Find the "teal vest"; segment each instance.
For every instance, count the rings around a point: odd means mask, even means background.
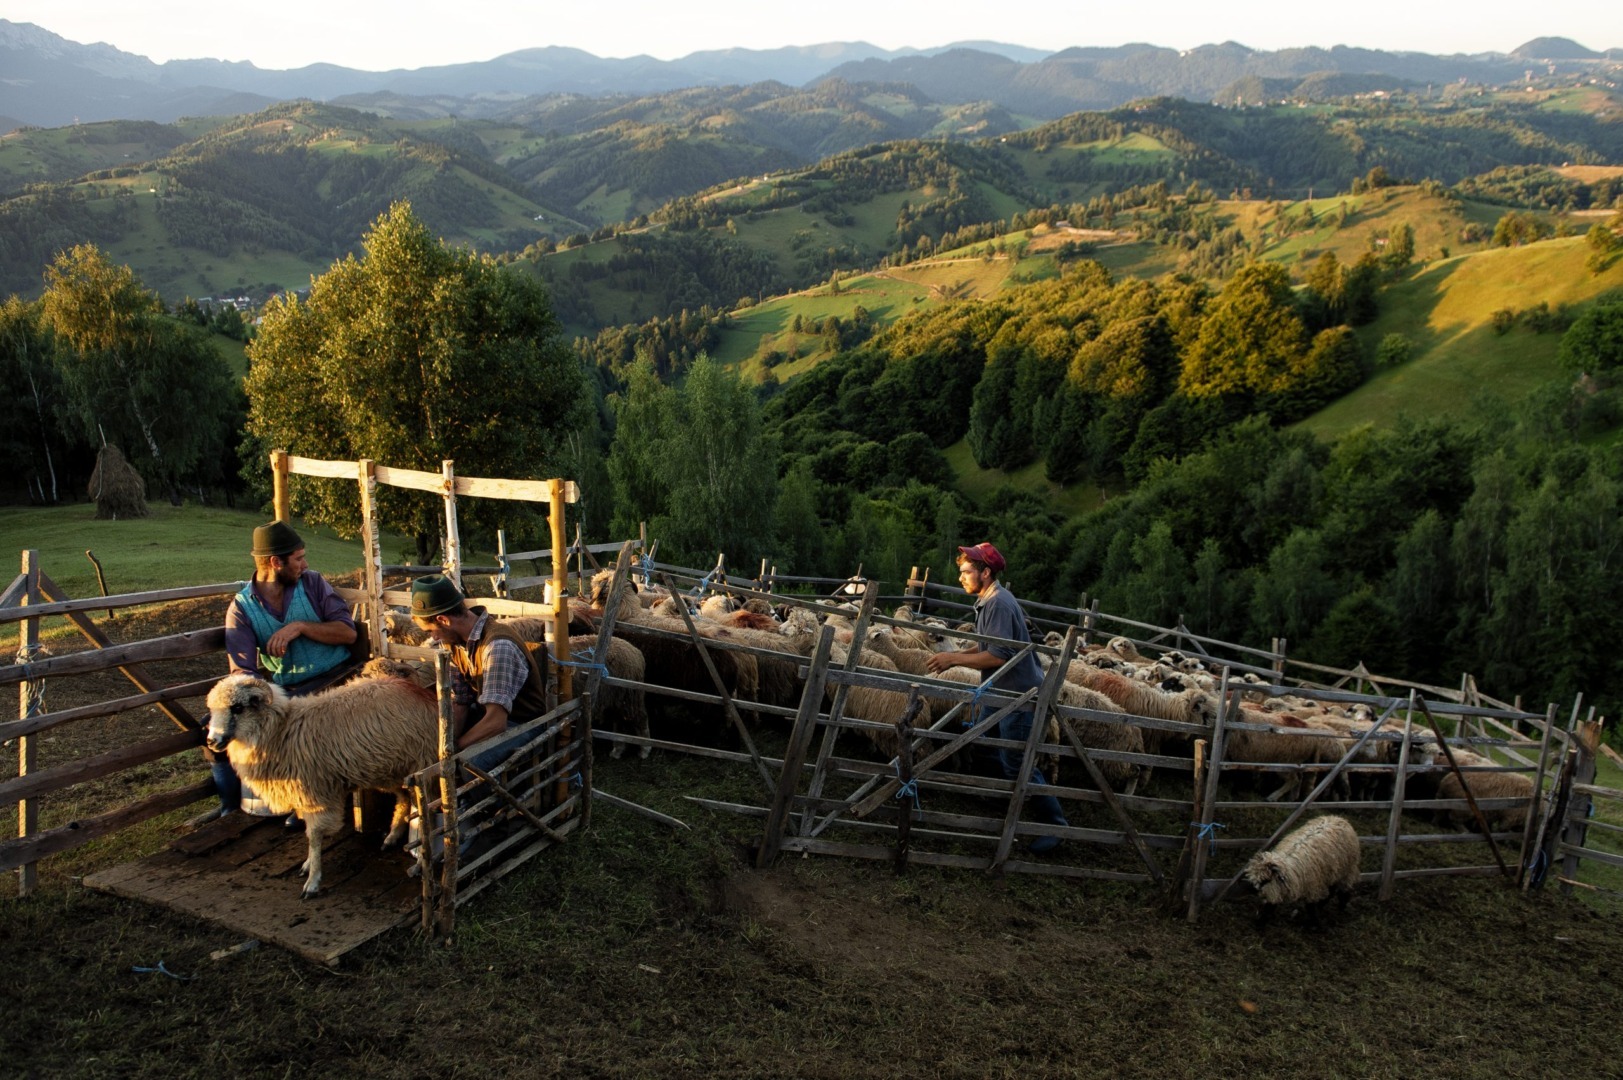
[[[307,594],[301,577],[288,600],[284,617],[280,620],[271,614],[255,590],[252,581],[246,583],[237,596],[252,625],[260,647],[257,657],[257,666],[267,673],[270,681],[283,686],[296,684],[331,670],[347,660],[351,652],[346,646],[316,642],[302,635],[294,639],[283,657],[273,657],[263,651],[264,644],[287,623],[301,621],[317,622],[322,621]]]

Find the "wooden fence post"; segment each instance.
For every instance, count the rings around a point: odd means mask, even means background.
[[[1409,709],[1406,715],[1403,737],[1400,747],[1394,786],[1393,800],[1389,820],[1379,893],[1379,900],[1384,901],[1391,899],[1394,889],[1394,878],[1397,853],[1397,839],[1401,830],[1402,807],[1405,799],[1415,694],[1411,689]]]
[[[573,674],[570,665],[568,591],[567,587],[568,557],[566,546],[565,503],[565,487],[563,479],[553,478],[548,481],[549,510],[548,515],[552,547],[552,575],[550,585],[553,623],[550,632],[553,662],[556,671],[557,695],[560,703],[574,697]],[[558,742],[567,746],[576,733],[573,719],[566,718],[560,727]],[[567,770],[560,769],[560,778],[555,787],[555,799],[560,804],[568,798]]]
[[[1201,805],[1199,818],[1190,826],[1197,831],[1192,835],[1193,853],[1187,920],[1193,922],[1197,919],[1202,899],[1205,871],[1209,850],[1216,845],[1212,833],[1218,824],[1214,820],[1214,810],[1226,747],[1226,724],[1232,698],[1237,704],[1240,690],[1230,688],[1231,667],[1225,666],[1222,671],[1220,683],[1221,696],[1212,734],[1204,793],[1197,793]]]
[[[34,548],[22,551],[21,572],[26,577],[26,590],[22,598],[23,606],[41,603],[39,581],[39,553]],[[44,680],[25,680],[19,684],[19,719],[27,719],[43,707]],[[39,619],[24,619],[19,626],[19,648],[17,664],[31,663],[39,648]],[[17,802],[19,839],[27,839],[38,830],[38,799],[22,799]],[[30,735],[18,736],[18,777],[25,777],[35,770],[37,753],[36,737]],[[17,889],[19,898],[31,895],[37,884],[36,864],[29,862],[18,867]]]
[[[821,628],[810,662],[810,668],[801,701],[785,752],[782,770],[776,786],[756,858],[756,867],[764,869],[772,863],[781,848],[786,820],[798,788],[800,773],[814,736],[825,686],[834,628],[826,625]]]
[[[1525,893],[1527,886],[1527,878],[1535,858],[1533,839],[1538,811],[1544,800],[1545,772],[1548,766],[1555,719],[1555,706],[1553,702],[1547,706],[1545,722],[1537,770],[1534,777],[1534,793],[1528,809],[1521,848],[1521,863],[1518,883]]]
[[[1601,729],[1601,724],[1587,720],[1579,726],[1574,744],[1578,754],[1573,776],[1574,787],[1567,808],[1562,837],[1562,847],[1570,849],[1583,848],[1586,839],[1588,818],[1592,799],[1588,792],[1578,791],[1576,785],[1591,785],[1594,779]],[[1562,878],[1576,881],[1580,858],[1575,850],[1568,850],[1563,860]],[[1561,887],[1563,896],[1571,894],[1572,886],[1563,880]]]
[[[289,486],[289,454],[284,450],[277,449],[270,452],[270,462],[273,484],[273,513],[276,520],[291,521],[291,510]]]
[[[497,529],[497,557],[498,571],[493,590],[497,597],[506,598],[510,597],[510,589],[508,584],[510,576],[510,570],[504,529]]]
[[[363,546],[363,576],[361,587],[367,598],[367,628],[373,653],[379,656],[385,655],[385,642],[382,595],[382,559],[379,528],[376,516],[376,502],[377,486],[375,461],[363,459],[358,462],[358,480],[362,518],[361,535]]]
[[[457,750],[452,714],[452,700],[449,654],[442,650],[435,654],[435,664],[439,719],[438,728],[441,812],[444,824],[441,878],[438,900],[437,933],[448,939],[454,929],[460,838],[457,816],[457,799],[458,777],[455,765],[449,760]],[[432,823],[425,812],[421,825],[422,842],[426,845],[432,832]]]
[[[454,460],[442,460],[443,492],[446,531],[444,539],[444,572],[464,594],[461,571],[462,562],[461,549],[456,506]]]

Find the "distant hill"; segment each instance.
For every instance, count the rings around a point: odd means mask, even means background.
[[[1511,52],[1512,58],[1534,60],[1592,60],[1601,59],[1602,55],[1584,47],[1571,39],[1560,37],[1540,37],[1523,44]]]
[[[1302,80],[1316,73],[1377,75],[1423,83],[1458,82],[1495,85],[1522,78],[1531,50],[1551,64],[1588,65],[1616,62],[1564,39],[1536,38],[1513,55],[1437,56],[1342,47],[1259,51],[1228,41],[1181,52],[1142,43],[1109,48],[1061,48],[1054,53],[991,42],[966,42],[925,50],[885,50],[860,41],[766,50],[728,49],[702,51],[668,62],[645,56],[611,59],[564,47],[525,48],[487,61],[370,73],[324,63],[291,70],[266,70],[244,62],[176,60],[160,64],[106,45],[81,45],[32,24],[0,21],[0,114],[45,127],[103,119],[146,119],[169,123],[181,116],[236,114],[297,97],[321,100],[379,94],[438,99],[448,111],[470,116],[483,103],[557,94],[642,96],[693,87],[739,86],[767,81],[802,87],[831,76],[855,83],[911,83],[934,102],[949,105],[981,102],[1044,120],[1080,110],[1113,108],[1137,98],[1171,95],[1206,102],[1243,77]]]

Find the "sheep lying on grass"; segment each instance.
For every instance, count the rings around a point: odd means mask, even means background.
[[[322,844],[343,827],[351,790],[384,790],[396,794],[394,817],[384,846],[399,844],[405,837],[410,809],[404,780],[437,760],[438,710],[434,693],[401,678],[372,678],[355,680],[315,694],[291,699],[282,688],[264,680],[240,674],[228,676],[215,685],[206,699],[210,713],[207,742],[212,751],[226,753],[238,775],[258,792],[276,814],[295,812],[305,821],[308,845],[304,898],[313,897],[320,889]]]
[[[1284,837],[1270,850],[1257,853],[1244,870],[1244,880],[1256,890],[1262,903],[1258,926],[1265,925],[1278,908],[1308,905],[1316,922],[1325,902],[1334,894],[1342,911],[1359,881],[1360,846],[1356,831],[1344,817],[1330,815],[1312,819]]]

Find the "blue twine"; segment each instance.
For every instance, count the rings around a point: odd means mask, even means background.
[[[132,973],[158,973],[179,981],[190,981],[194,976],[178,974],[168,970],[164,962],[160,961],[156,967],[132,966]]]
[[[1537,888],[1541,887],[1548,869],[1549,863],[1547,852],[1543,849],[1539,849],[1536,853],[1529,870],[1532,888]]]
[[[608,669],[605,663],[595,662],[592,658],[594,650],[588,649],[581,654],[589,658],[583,661],[567,660],[560,660],[551,650],[547,650],[547,656],[552,663],[559,666],[597,672],[604,675],[608,675]]]
[[[705,588],[709,585],[717,572],[713,569],[692,589],[690,594],[696,598],[701,596]]]
[[[643,580],[645,585],[651,583],[651,575],[655,567],[654,560],[650,554],[644,554],[639,558],[638,565],[643,575]]]
[[[1209,854],[1215,855],[1216,846],[1215,829],[1226,829],[1226,825],[1216,822],[1203,823],[1191,821],[1190,825],[1199,829],[1195,840],[1209,840]]]
[[[573,790],[578,790],[582,788],[584,784],[582,773],[578,770],[567,778],[570,785]]]
[[[897,799],[912,798],[914,810],[920,810],[921,808],[917,783],[917,777],[901,783],[894,797]],[[896,762],[897,779],[901,781],[901,769],[900,762]]]

